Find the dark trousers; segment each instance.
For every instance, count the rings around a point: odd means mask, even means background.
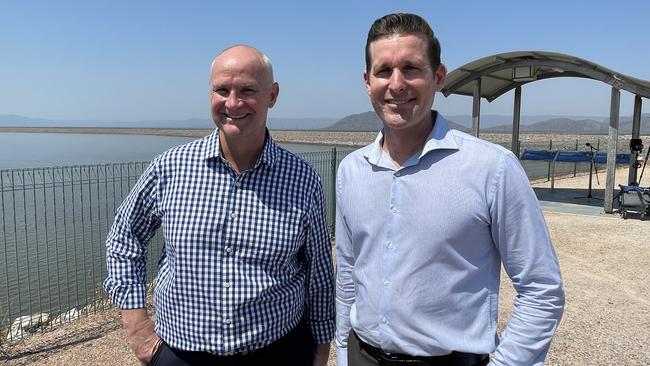
[[[302,321],[299,325],[283,337],[265,347],[243,355],[219,356],[205,352],[193,352],[178,350],[170,347],[165,343],[161,344],[149,365],[154,366],[170,366],[225,365],[230,366],[279,365],[312,366],[315,345],[311,331],[306,322]]]
[[[449,355],[434,357],[411,357],[403,355],[399,358],[389,359],[387,354],[382,354],[381,351],[364,343],[359,339],[352,329],[348,338],[348,366],[397,366],[401,365],[406,366],[484,366],[488,364],[490,358],[485,355],[478,355],[455,352]]]

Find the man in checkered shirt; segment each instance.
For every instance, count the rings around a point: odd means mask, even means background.
[[[205,364],[244,365],[272,364],[293,365],[326,365],[334,329],[333,271],[322,187],[318,174],[304,161],[276,145],[266,129],[267,110],[275,104],[279,91],[269,59],[255,48],[238,44],[223,51],[213,61],[211,71],[211,112],[218,129],[207,137],[166,151],[153,160],[117,211],[115,221],[107,238],[107,257],[108,277],[103,284],[112,301],[120,308],[129,343],[138,360],[145,365],[201,365]],[[163,226],[164,246],[159,262],[157,284],[154,292],[155,324],[146,313],[146,245],[159,226]]]

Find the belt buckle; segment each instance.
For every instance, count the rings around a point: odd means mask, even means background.
[[[227,352],[222,355],[225,356],[230,357],[245,356],[253,352],[253,351],[248,350],[244,350],[242,351],[237,351]]]
[[[392,355],[389,353],[379,353],[381,360],[380,365],[385,366],[398,366],[402,365],[417,366],[429,366],[429,363],[423,360],[417,359],[410,359],[398,356]]]

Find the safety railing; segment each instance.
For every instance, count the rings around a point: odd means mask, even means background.
[[[27,334],[44,330],[89,314],[104,310],[110,305],[102,288],[102,283],[106,276],[105,253],[105,238],[114,218],[115,211],[148,164],[147,162],[8,170],[0,170],[0,344],[21,339]],[[350,150],[333,150],[298,154],[310,163],[321,176],[328,210],[328,224],[333,232],[335,208],[335,175],[339,162]],[[163,244],[160,232],[149,243],[147,272],[150,280],[155,276],[156,264]]]

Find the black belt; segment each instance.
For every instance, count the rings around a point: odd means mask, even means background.
[[[380,349],[364,342],[353,332],[359,343],[361,349],[365,351],[372,357],[377,360],[380,365],[390,366],[394,365],[427,366],[472,366],[485,364],[489,358],[489,354],[479,354],[460,352],[454,351],[447,355],[435,356],[411,356],[402,354],[390,353],[386,353]]]

